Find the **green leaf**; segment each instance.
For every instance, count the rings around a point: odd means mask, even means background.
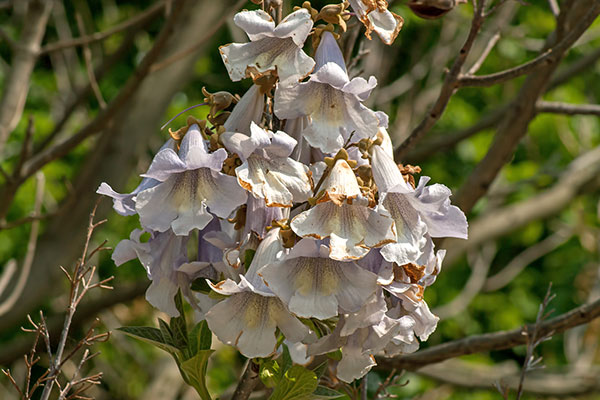
[[[173,339],[179,349],[183,349],[187,348],[188,344],[187,324],[183,307],[183,297],[180,290],[174,298],[176,307],[179,312],[180,316],[176,317],[170,319],[170,324],[169,324]]]
[[[173,337],[173,335],[168,323],[160,318],[158,318],[159,326],[161,332],[165,342],[177,348],[179,348],[178,347]]]
[[[187,350],[186,359],[192,357],[200,351],[210,349],[212,342],[212,334],[205,320],[203,320],[194,326],[194,327],[188,336],[188,345]]]
[[[282,377],[284,372],[277,361],[273,360],[267,360],[261,364],[261,368],[259,374],[259,376],[264,385],[270,388],[276,387]]]
[[[200,292],[201,293],[206,294],[210,293],[212,289],[206,281],[206,278],[198,278],[191,283],[191,290],[196,292]]]
[[[328,357],[334,360],[339,361],[342,359],[342,354],[341,349],[339,349],[337,350],[326,354],[327,356]]]
[[[196,355],[180,364],[180,369],[187,377],[186,381],[195,388],[202,400],[212,400],[206,387],[206,383],[205,379],[208,360],[214,350],[201,350]]]
[[[247,271],[248,267],[249,268],[252,261],[256,252],[255,250],[251,249],[247,249],[244,254],[244,265]]]
[[[311,397],[311,399],[335,399],[345,397],[345,394],[336,391],[332,389],[328,388],[324,386],[318,386],[317,388]]]
[[[318,386],[318,381],[315,373],[299,365],[294,365],[286,372],[273,392],[269,399],[272,400],[306,400],[310,399],[312,394]]]
[[[328,361],[326,360],[315,368],[314,367],[313,371],[319,380],[324,374],[327,370],[328,366]]]
[[[282,346],[282,358],[281,362],[282,362],[281,368],[283,372],[287,371],[292,367],[293,363],[289,350],[288,346],[284,344]]]
[[[158,329],[153,327],[123,327],[116,329],[128,335],[137,339],[153,345],[163,350],[173,354],[178,352],[178,348],[172,343],[165,339],[162,332]]]

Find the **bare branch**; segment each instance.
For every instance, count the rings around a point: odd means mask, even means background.
[[[175,26],[175,24],[183,8],[184,0],[176,0],[173,5],[172,12],[151,49],[146,55],[138,67],[133,75],[126,83],[115,99],[89,123],[77,133],[52,147],[45,150],[37,154],[25,164],[22,178],[25,178],[41,168],[48,163],[66,154],[84,140],[90,136],[104,129],[112,120],[121,108],[133,95],[149,72],[152,66],[161,54]]]
[[[259,373],[259,366],[251,360],[248,360],[246,367],[233,395],[231,400],[247,400],[256,387],[260,381],[258,373]]]
[[[559,17],[557,16],[560,14],[560,10],[557,0],[548,0],[549,5],[552,12],[555,17]]]
[[[486,280],[487,274],[497,250],[493,241],[485,244],[472,263],[472,271],[470,276],[462,291],[451,301],[447,304],[438,307],[431,312],[437,315],[442,319],[450,318],[464,311],[475,297],[481,290]]]
[[[592,5],[588,0],[580,0],[575,2],[569,10],[569,19],[583,15],[583,18],[577,20],[570,32],[564,32],[563,25],[566,21],[558,24],[556,32],[558,43],[552,50],[552,57],[548,57],[536,74],[529,75],[512,104],[496,133],[494,140],[487,153],[464,183],[456,197],[456,204],[467,214],[479,199],[484,195],[502,167],[508,162],[521,139],[527,132],[529,124],[535,115],[535,104],[540,96],[546,89],[551,76],[557,67],[561,57],[565,52],[589,26],[600,12],[600,0],[594,0]],[[560,40],[562,34],[566,34],[564,39]],[[563,19],[567,19],[566,15]]]
[[[148,287],[148,283],[141,281],[133,285],[125,285],[118,287],[108,296],[102,296],[93,299],[86,302],[82,302],[73,318],[72,327],[80,326],[92,317],[105,309],[121,303],[127,302],[137,297],[142,296]],[[30,349],[33,343],[33,338],[26,336],[21,336],[10,342],[4,344],[0,350],[0,364],[7,365],[19,358]],[[64,313],[48,317],[47,325],[50,337],[54,338],[51,343],[56,346],[58,335],[60,334],[65,316]]]
[[[596,1],[596,4],[591,6],[588,14],[574,27],[572,31],[559,42],[534,59],[519,66],[503,71],[487,75],[477,76],[473,76],[468,73],[458,78],[458,87],[486,87],[505,82],[530,73],[545,65],[554,64],[561,59],[563,55],[581,36],[598,15],[598,9],[600,6]]]
[[[88,43],[83,45],[83,55],[90,86],[99,104],[99,107],[102,109],[106,108],[106,103],[103,97],[101,92],[96,78],[94,72],[92,61],[92,55],[91,50]],[[85,25],[81,16],[78,12],[75,15],[79,31],[83,34],[85,33]]]
[[[244,0],[238,0],[238,2],[230,8],[230,12],[226,13],[214,24],[212,24],[210,29],[195,43],[189,47],[175,54],[160,62],[153,65],[150,70],[150,73],[160,70],[196,52],[208,39],[214,35],[229,18],[234,13],[246,3]]]
[[[523,393],[525,378],[527,373],[535,369],[539,369],[539,363],[543,360],[540,358],[535,358],[534,353],[536,347],[544,341],[550,339],[554,332],[553,330],[544,334],[540,332],[542,323],[547,319],[546,309],[555,296],[551,293],[552,283],[550,283],[545,296],[539,307],[535,322],[531,331],[527,328],[524,328],[522,332],[526,339],[527,349],[526,356],[522,367],[516,394],[516,400],[520,400]]]
[[[417,163],[427,158],[436,153],[453,147],[458,143],[486,129],[488,129],[498,124],[503,118],[505,114],[509,109],[508,105],[503,105],[480,119],[480,120],[471,126],[454,132],[445,133],[444,135],[436,136],[429,142],[425,143],[406,154],[403,161]]]
[[[0,102],[0,160],[5,157],[4,148],[10,134],[20,121],[29,87],[30,77],[39,53],[39,48],[45,32],[48,19],[53,1],[48,1],[33,0],[28,3],[28,8],[21,37],[16,45],[11,64],[11,68],[5,80],[5,84]]]
[[[571,115],[593,115],[600,116],[600,105],[594,104],[572,104],[557,102],[539,101],[536,105],[536,112],[541,113],[551,113]]]
[[[549,90],[557,87],[563,84],[573,77],[578,75],[588,68],[594,65],[600,58],[600,48],[594,50],[580,58],[576,61],[562,69],[559,69],[551,82],[549,86]]]
[[[480,56],[477,60],[468,71],[466,75],[471,75],[476,73],[481,67],[488,56],[501,37],[500,32],[496,32],[490,39],[487,44]]]
[[[438,364],[429,365],[419,369],[417,373],[440,382],[444,382],[456,386],[474,389],[490,389],[496,382],[501,381],[509,389],[516,390],[518,383],[517,367],[514,363],[510,362],[492,366],[483,365],[479,363],[475,364],[458,359],[451,359]],[[530,374],[524,385],[524,390],[529,393],[541,396],[561,397],[574,396],[590,393],[600,390],[600,371],[594,368],[583,370],[563,368],[550,371],[538,371]]]
[[[417,163],[429,157],[438,152],[446,150],[451,148],[461,141],[474,135],[481,131],[492,127],[498,124],[503,118],[509,109],[511,105],[502,105],[485,116],[471,126],[455,132],[446,133],[443,135],[436,136],[430,141],[426,142],[407,153],[404,159],[407,162]],[[591,66],[600,59],[600,48],[581,58],[564,68],[559,70],[551,81],[546,92],[555,88],[563,84],[573,77],[579,74]],[[538,101],[536,107],[536,113],[547,112],[553,112],[550,108],[545,108],[544,103],[550,105],[555,103]],[[582,114],[595,113],[595,105],[593,105],[590,112],[586,105]],[[578,106],[573,105],[573,115],[577,114]],[[565,107],[560,110],[567,110]]]
[[[151,7],[135,16],[103,32],[96,32],[92,34],[81,37],[49,44],[45,46],[41,49],[40,54],[43,54],[57,51],[72,47],[83,46],[102,41],[111,36],[117,33],[128,29],[136,25],[144,23],[152,19],[165,8],[167,1],[164,0],[157,3]]]
[[[0,316],[3,315],[11,309],[20,297],[27,281],[33,263],[39,230],[39,220],[35,220],[32,224],[26,253],[18,280],[9,296],[0,304]],[[36,191],[34,203],[34,214],[38,214],[40,213],[43,200],[45,184],[45,179],[43,173],[39,172],[36,177]]]
[[[101,340],[108,335],[107,333],[98,335],[94,334],[95,329],[99,322],[98,318],[88,330],[84,338],[77,343],[70,353],[63,356],[65,349],[67,339],[69,335],[75,312],[82,298],[92,286],[88,285],[92,278],[96,268],[91,268],[87,280],[85,277],[89,270],[83,270],[87,261],[87,252],[94,230],[104,221],[94,222],[95,217],[100,198],[90,214],[89,219],[87,233],[81,259],[76,264],[74,270],[69,279],[70,283],[70,287],[69,302],[60,337],[54,356],[50,358],[50,364],[43,391],[41,396],[41,400],[48,400],[51,394],[54,384],[58,382],[58,377],[66,360],[68,360],[80,349],[84,346],[88,346],[97,340]],[[61,399],[74,386],[84,383],[92,383],[94,379],[83,378],[73,382],[74,376],[66,386],[67,391],[63,388],[59,396]],[[88,356],[84,353],[84,359]]]
[[[444,261],[450,266],[468,248],[475,246],[480,243],[490,240],[520,228],[533,221],[549,217],[555,214],[571,203],[574,198],[581,194],[583,190],[594,190],[600,186],[598,179],[600,172],[600,146],[580,156],[569,165],[556,183],[552,186],[539,194],[517,203],[512,204],[483,215],[470,223],[469,230],[470,237],[467,241],[455,239],[444,240],[442,246],[448,250]]]
[[[62,130],[69,118],[78,107],[82,105],[87,97],[93,91],[89,81],[86,85],[77,89],[72,98],[64,108],[64,111],[56,123],[52,131],[42,140],[40,144],[36,146],[35,153],[40,152],[43,148],[47,147]],[[136,36],[137,30],[141,29],[145,25],[140,24],[130,28],[126,37],[120,45],[114,52],[104,59],[102,64],[93,72],[97,80],[102,79],[105,74],[121,59],[125,56],[133,43]]]
[[[522,333],[524,328],[519,328],[508,331],[502,331],[472,336],[438,345],[410,354],[394,358],[377,357],[378,368],[387,370],[396,369],[416,370],[424,366],[464,355],[511,348],[526,343],[526,338]],[[545,335],[551,332],[560,333],[566,330],[589,322],[600,316],[600,299],[592,303],[581,306],[561,315],[543,322],[540,326],[539,335]],[[525,329],[533,329],[533,325],[527,325]]]
[[[510,283],[515,277],[534,261],[542,257],[555,249],[567,241],[571,237],[573,233],[571,228],[563,228],[541,241],[529,247],[512,259],[502,270],[486,279],[483,287],[483,291],[490,292],[498,290]]]
[[[401,159],[408,150],[429,131],[441,116],[447,105],[451,97],[458,87],[457,84],[459,75],[474,42],[484,21],[484,0],[478,0],[474,9],[474,14],[469,34],[459,53],[445,79],[438,98],[431,110],[421,122],[400,145],[395,152],[395,157]]]

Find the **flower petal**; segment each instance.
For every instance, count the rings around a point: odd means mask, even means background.
[[[260,92],[260,87],[256,85],[252,85],[250,89],[246,92],[235,106],[223,126],[224,126],[226,132],[239,132],[247,134],[250,132],[250,126],[252,122],[259,123],[262,118],[265,104],[264,101],[265,95]]]
[[[316,61],[315,70],[318,70],[328,62],[332,62],[338,65],[346,75],[346,80],[348,80],[347,75],[347,71],[343,55],[340,48],[331,32],[323,31],[319,45],[315,53],[315,63]]]
[[[297,46],[302,47],[312,28],[313,24],[310,14],[306,8],[301,8],[290,14],[283,19],[273,31],[274,35],[280,38],[291,38]]]
[[[254,10],[252,11],[242,11],[237,13],[234,17],[234,23],[246,32],[251,41],[258,40],[266,36],[273,36],[272,33],[275,27],[275,23],[270,15],[263,10]]]
[[[363,258],[371,248],[381,246],[394,240],[393,222],[390,218],[367,207],[354,204],[344,204],[339,206],[330,202],[326,202],[317,205],[309,210],[301,213],[292,219],[291,228],[298,235],[304,237],[308,236],[320,239],[330,236],[331,258],[342,261]]]
[[[276,69],[281,82],[297,81],[307,76],[312,70],[314,66],[314,61],[300,48],[294,43],[293,39],[289,38],[282,39],[271,37],[266,37],[259,40],[243,44],[233,43],[219,48],[220,52],[231,79],[237,81],[249,76],[247,72],[247,67],[254,67],[259,72],[271,71]]]
[[[308,167],[300,163],[289,158],[279,158],[268,160],[262,157],[255,155],[251,155],[240,167],[236,168],[236,173],[240,185],[250,191],[254,196],[265,199],[267,206],[286,207],[291,207],[294,202],[305,202],[312,193],[312,189],[308,174]]]
[[[277,296],[288,305],[290,311],[301,317],[325,319],[338,315],[338,306],[347,312],[357,311],[362,305],[374,292],[377,287],[376,282],[376,276],[352,263],[345,263],[324,258],[312,257],[288,258],[282,261],[269,264],[262,268],[259,273],[266,281]]]

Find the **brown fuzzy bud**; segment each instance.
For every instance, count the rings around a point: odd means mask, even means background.
[[[204,101],[210,105],[210,109],[209,114],[215,116],[217,112],[221,111],[229,107],[233,103],[237,103],[237,98],[229,92],[224,91],[220,91],[213,94],[209,93],[203,86],[202,92],[205,96]]]
[[[466,3],[466,0],[411,0],[408,5],[415,14],[420,17],[426,19],[436,19],[440,18],[446,14],[459,4]]]

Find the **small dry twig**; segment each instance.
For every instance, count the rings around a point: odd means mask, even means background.
[[[109,284],[113,277],[95,281],[96,267],[88,265],[90,258],[100,251],[106,250],[106,240],[92,250],[88,251],[92,236],[95,229],[106,221],[93,222],[100,199],[90,215],[86,239],[82,255],[71,274],[65,268],[60,267],[67,277],[70,283],[69,300],[67,310],[56,351],[52,351],[50,334],[44,314],[40,310],[40,320],[37,324],[28,314],[28,320],[32,328],[21,328],[26,332],[34,333],[36,336],[29,354],[25,356],[26,378],[22,390],[8,370],[2,370],[19,394],[21,400],[31,400],[36,390],[43,387],[40,400],[48,400],[55,384],[59,389],[58,400],[90,398],[82,395],[89,387],[99,384],[102,376],[101,372],[85,376],[81,373],[83,365],[100,353],[91,353],[88,347],[94,344],[108,340],[110,332],[97,333],[96,330],[100,323],[99,319],[95,320],[82,339],[78,341],[70,351],[65,355],[66,344],[75,312],[82,299],[91,289],[96,288],[113,289]],[[39,339],[43,339],[50,362],[48,368],[35,382],[31,383],[32,369],[41,358],[37,354]],[[72,376],[63,383],[59,380],[65,363],[73,358],[82,348],[86,348]]]

